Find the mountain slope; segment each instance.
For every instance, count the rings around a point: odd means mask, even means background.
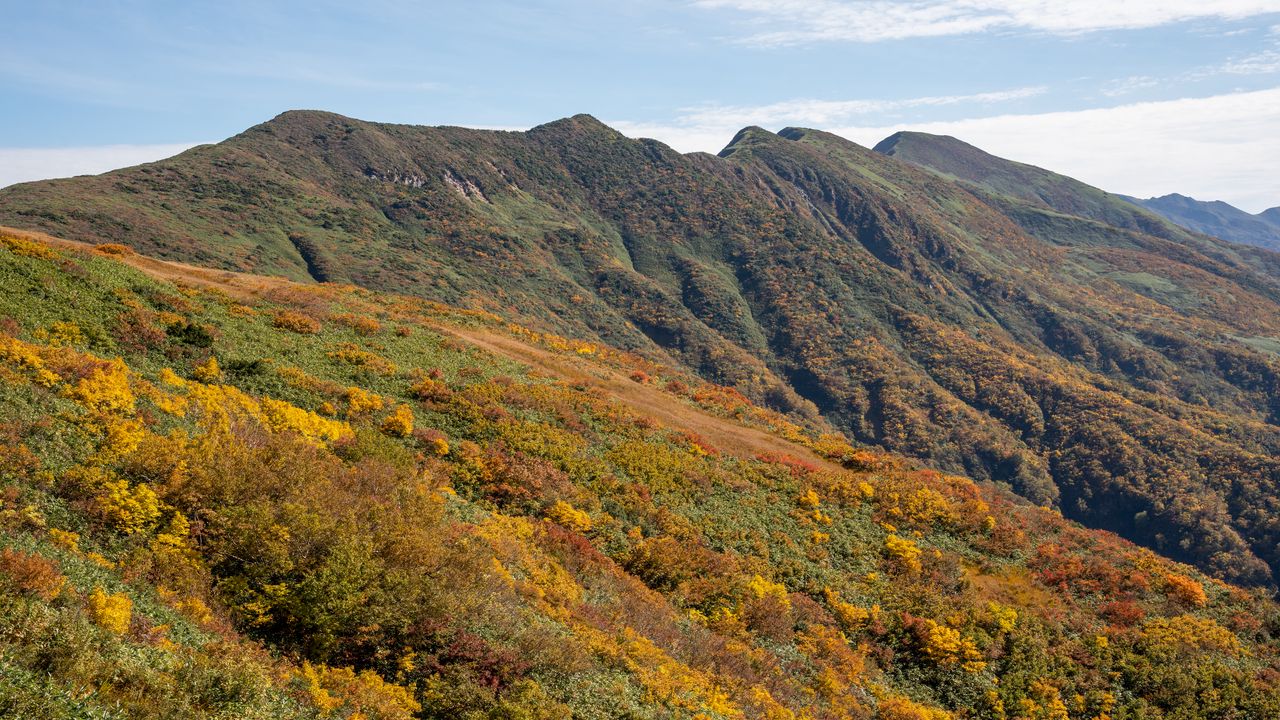
[[[634,350],[658,362],[680,365],[809,423],[821,416],[854,439],[914,457],[942,469],[1005,483],[1026,497],[1233,580],[1271,586],[1280,561],[1280,364],[1280,258],[1189,232],[1117,198],[1053,174],[979,154],[983,184],[902,160],[914,139],[900,136],[890,157],[818,131],[744,129],[719,156],[679,154],[654,141],[630,140],[586,115],[561,120],[521,133],[384,125],[315,112],[290,112],[218,145],[199,148],[167,161],[99,176],[17,186],[0,191],[0,221],[93,241],[123,241],[144,252],[220,267],[355,284],[513,314],[521,322]]]
[[[1192,230],[1233,242],[1246,244],[1280,251],[1280,214],[1275,208],[1255,216],[1221,201],[1205,202],[1177,194],[1145,199],[1125,197],[1129,201],[1155,212],[1175,223]]]
[[[0,713],[19,717],[406,718],[878,718],[896,720],[1028,717],[1273,717],[1280,709],[1279,606],[1263,594],[1232,587],[998,490],[845,444],[672,369],[592,343],[533,332],[495,316],[347,286],[303,285],[163,263],[110,244],[93,248],[5,230],[0,243]],[[737,448],[689,432],[709,427]]]

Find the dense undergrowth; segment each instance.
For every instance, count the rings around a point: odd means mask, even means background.
[[[82,254],[8,236],[0,248],[0,714],[23,717],[592,718],[1094,718],[1260,718],[1280,715],[1280,611],[1264,594],[1230,586],[985,485],[923,469],[750,405],[741,395],[599,345],[533,333],[491,316],[342,286],[285,286],[255,300],[154,281],[116,260],[120,246]],[[732,453],[684,427],[665,425],[590,383],[527,367],[458,340],[451,328],[509,336],[599,373],[622,373],[673,408],[767,431],[792,443],[794,453]]]

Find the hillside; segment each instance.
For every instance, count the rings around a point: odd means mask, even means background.
[[[1250,214],[1227,203],[1219,201],[1204,202],[1177,193],[1145,199],[1125,197],[1129,201],[1148,209],[1183,227],[1233,242],[1246,244],[1280,251],[1280,209],[1273,208],[1258,214]]]
[[[628,139],[588,116],[576,116],[518,133],[378,124],[310,111],[286,113],[233,138],[156,163],[98,176],[28,184],[0,190],[0,222],[90,242],[122,241],[144,253],[219,268],[359,285],[492,312],[532,327],[635,351],[652,362],[684,368],[808,425],[828,423],[854,440],[918,459],[932,468],[997,482],[1088,525],[1109,530],[1233,582],[1274,587],[1280,556],[1280,256],[1191,233],[1122,200],[1053,173],[994,158],[955,141],[938,144],[909,134],[896,137],[889,156],[818,131],[744,129],[720,155],[682,155],[654,141]],[[951,163],[936,171],[922,168],[916,159]]]
[[[1139,718],[1270,717],[1280,713],[1280,608],[1263,593],[1233,587],[993,488],[849,445],[818,422],[806,428],[683,372],[590,342],[533,332],[496,316],[342,285],[305,285],[161,262],[112,244],[95,247],[6,230],[0,245],[0,715],[38,718],[774,718]]]

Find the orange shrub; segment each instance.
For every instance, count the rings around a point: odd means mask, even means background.
[[[7,548],[0,552],[0,577],[6,577],[21,592],[35,594],[47,601],[57,597],[61,592],[66,582],[65,578],[50,561],[38,555],[29,554]]]
[[[321,324],[313,318],[300,312],[286,310],[277,312],[273,319],[273,325],[278,328],[301,334],[317,334],[321,328]]]

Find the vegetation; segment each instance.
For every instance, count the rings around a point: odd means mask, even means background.
[[[0,257],[0,714],[36,718],[124,717],[473,718],[1123,718],[1272,717],[1280,713],[1280,608],[1262,592],[1229,585],[1108,534],[1084,528],[999,489],[850,444],[818,420],[800,424],[682,371],[600,345],[529,330],[491,315],[346,286],[263,283],[256,296],[231,283],[170,284],[133,270],[130,261],[168,278],[183,271],[125,254],[74,250],[15,237]],[[301,333],[277,320],[292,313],[314,320],[316,330]]]
[[[653,362],[685,369],[803,424],[826,422],[856,441],[922,460],[932,467],[998,483],[1089,525],[1110,530],[1229,581],[1274,588],[1280,563],[1280,364],[1280,265],[1273,254],[1189,233],[1115,197],[1053,173],[991,157],[957,141],[907,134],[886,140],[888,157],[818,131],[745,129],[719,157],[678,154],[656,142],[630,140],[582,115],[516,134],[375,124],[318,112],[290,112],[218,145],[197,148],[170,160],[101,176],[21,185],[0,191],[0,221],[110,246],[101,253],[139,252],[224,268],[354,284],[501,314],[534,330],[580,338],[584,354],[603,344],[637,352]],[[345,333],[324,351],[370,384],[310,409],[381,417],[409,399],[382,387],[414,366],[365,345],[395,331],[353,310],[263,309],[269,326],[303,339]],[[121,346],[144,348],[182,336],[186,354],[219,343],[200,326],[145,322],[139,311],[116,321],[131,328]],[[448,405],[453,387],[424,375],[412,400]],[[225,378],[267,377],[237,370],[219,358]],[[415,412],[412,430],[432,430],[429,419]],[[43,252],[9,239],[14,252]],[[51,343],[65,329],[45,328]],[[653,384],[640,369],[635,384]]]

